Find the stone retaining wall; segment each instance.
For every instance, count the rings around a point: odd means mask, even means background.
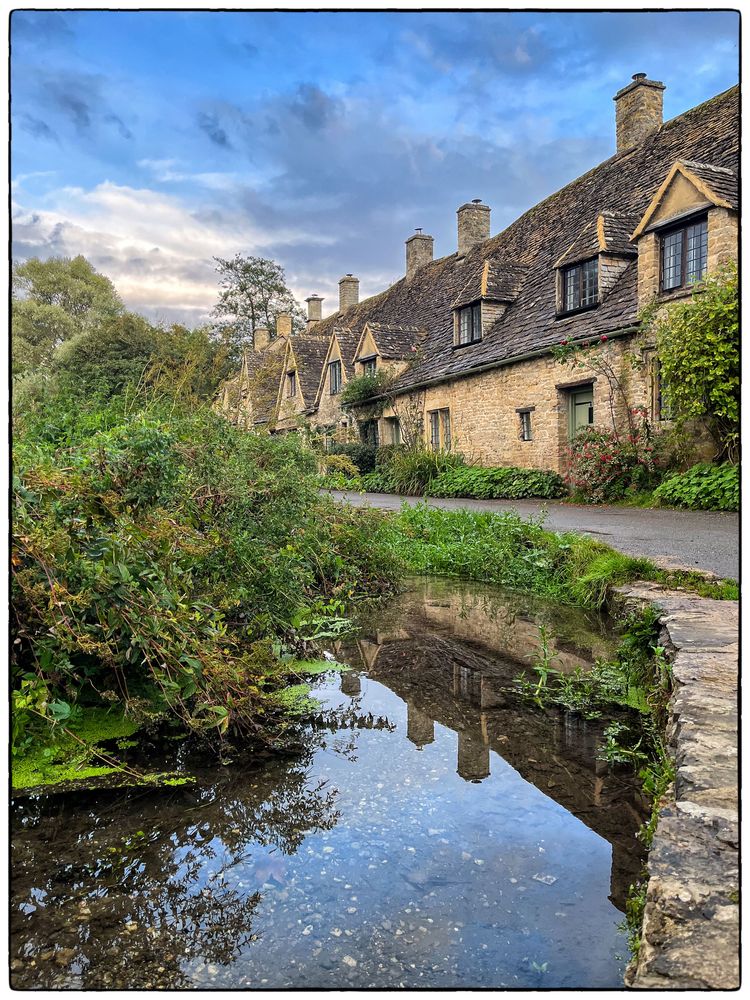
[[[627,985],[636,988],[667,989],[738,989],[740,981],[739,957],[738,704],[738,603],[712,600],[661,589],[655,585],[639,584],[618,589],[619,597],[632,606],[648,602],[660,608],[668,646],[673,656],[674,693],[670,703],[669,744],[676,766],[676,781],[667,802],[662,806],[648,861],[648,883],[640,952],[626,974]]]

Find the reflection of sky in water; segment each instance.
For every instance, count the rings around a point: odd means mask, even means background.
[[[230,888],[262,896],[251,927],[257,940],[244,944],[233,965],[217,967],[191,958],[182,968],[197,986],[486,986],[620,986],[625,942],[617,928],[622,916],[609,901],[611,846],[548,796],[524,779],[494,751],[489,752],[490,775],[479,784],[457,775],[458,736],[436,722],[433,741],[419,750],[406,739],[407,709],[403,701],[381,684],[362,677],[358,711],[387,717],[397,731],[339,730],[315,756],[307,782],[313,786],[326,779],[337,791],[338,822],[331,830],[308,835],[296,854],[286,856],[250,843],[239,861],[216,837],[211,844],[213,855],[193,890]],[[318,692],[330,707],[348,704],[337,679]],[[486,756],[486,748],[468,748]]]

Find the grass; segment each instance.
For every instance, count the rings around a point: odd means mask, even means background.
[[[560,533],[544,530],[542,518],[524,520],[513,511],[499,514],[428,507],[421,503],[414,506],[404,505],[399,513],[392,517],[390,544],[396,557],[413,573],[441,575],[485,582],[538,595],[561,603],[596,609],[603,606],[612,587],[640,580],[657,582],[667,587],[679,587],[715,599],[737,599],[738,590],[736,582],[710,579],[691,571],[672,571],[661,569],[648,559],[625,555],[593,539],[572,532]]]

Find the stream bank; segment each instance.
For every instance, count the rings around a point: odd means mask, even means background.
[[[739,895],[738,706],[738,603],[712,600],[663,590],[653,585],[641,584],[618,589],[619,600],[631,607],[653,604],[661,611],[666,643],[672,659],[673,693],[669,706],[668,740],[676,768],[675,783],[662,804],[648,860],[648,878],[640,950],[627,972],[626,983],[635,988],[668,989],[738,989],[740,984]]]

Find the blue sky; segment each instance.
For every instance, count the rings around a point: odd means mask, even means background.
[[[206,318],[217,296],[212,257],[244,252],[275,258],[286,268],[289,284],[300,300],[314,292],[325,296],[324,315],[336,309],[338,277],[350,271],[360,276],[362,296],[378,292],[403,275],[404,241],[417,226],[434,235],[436,257],[455,251],[455,209],[476,196],[491,205],[493,234],[539,200],[614,153],[614,93],[638,71],[665,82],[665,118],[672,117],[738,82],[738,15],[728,12],[598,13],[342,13],[20,11],[11,16],[14,256],[84,255],[113,280],[129,306],[156,318],[197,323]]]

